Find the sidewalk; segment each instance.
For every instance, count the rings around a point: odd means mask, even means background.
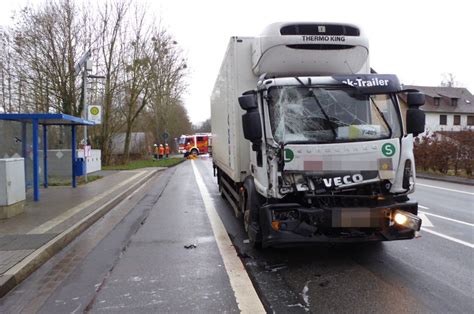
[[[28,195],[24,213],[8,219],[0,220],[0,298],[22,281],[55,254],[111,209],[159,171],[166,168],[147,168],[130,171],[102,171],[103,178],[74,189],[70,187],[51,187],[41,190],[41,199],[38,203],[33,202],[31,195]]]

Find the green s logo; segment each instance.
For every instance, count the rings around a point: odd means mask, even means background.
[[[389,143],[385,143],[382,147],[382,149],[381,149],[384,156],[389,157],[393,156],[395,154],[396,150],[395,146],[393,144]]]

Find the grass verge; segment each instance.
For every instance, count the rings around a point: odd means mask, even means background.
[[[69,178],[50,177],[49,179],[48,177],[48,186],[70,186],[72,183],[70,178]],[[102,178],[104,176],[96,175],[88,175],[88,183],[89,183]],[[82,175],[81,177],[77,177],[77,185],[80,185],[85,184],[84,178]]]
[[[102,170],[131,170],[149,167],[171,167],[184,161],[184,158],[168,158],[170,159],[153,160],[147,159],[149,160],[136,160],[132,161],[127,164],[123,165],[105,166],[102,167]]]
[[[443,173],[431,170],[432,169],[427,170],[419,169],[417,168],[416,172],[418,173],[416,174],[424,174],[442,177],[444,176],[459,177],[463,178],[474,179],[474,176],[468,176],[464,170],[458,170],[457,176],[456,174],[455,176],[454,170],[450,169],[447,174],[443,174]]]

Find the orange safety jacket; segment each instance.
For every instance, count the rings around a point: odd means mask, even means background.
[[[164,147],[160,146],[159,149],[159,155],[163,155],[164,153]]]

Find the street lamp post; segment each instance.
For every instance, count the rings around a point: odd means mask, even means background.
[[[87,121],[87,110],[86,106],[87,96],[87,83],[88,71],[92,71],[92,62],[90,61],[91,53],[90,48],[81,58],[75,66],[75,72],[77,76],[81,70],[83,71],[82,75],[82,90],[83,94],[82,101],[82,118]],[[86,154],[87,138],[87,126],[84,126],[84,144],[83,148],[84,154],[84,179],[87,184],[87,158]]]

